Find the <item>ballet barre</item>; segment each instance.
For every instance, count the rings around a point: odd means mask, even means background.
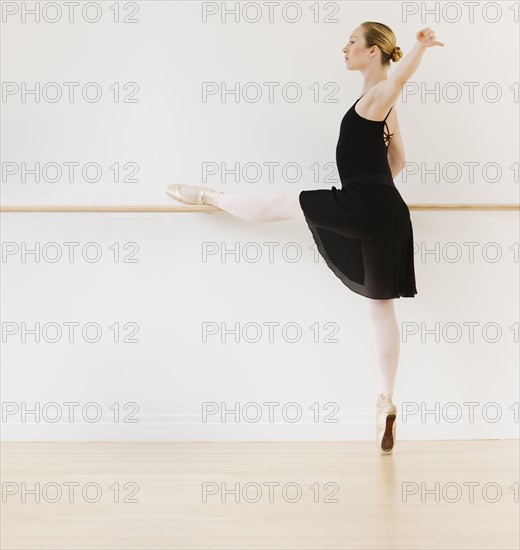
[[[201,212],[210,213],[222,211],[214,207],[198,205],[175,206],[165,205],[4,205],[0,207],[0,212],[13,213],[29,212],[48,213],[84,213],[88,212],[101,213],[162,213],[185,212]],[[489,203],[463,204],[451,203],[453,204],[408,204],[409,211],[520,211],[520,204],[493,204]]]

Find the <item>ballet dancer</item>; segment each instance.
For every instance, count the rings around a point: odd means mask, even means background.
[[[393,301],[402,297],[413,297],[417,294],[413,253],[413,229],[408,208],[392,180],[401,170],[405,161],[404,148],[394,105],[407,81],[417,69],[427,48],[445,45],[437,41],[433,30],[429,26],[417,32],[415,45],[405,57],[396,43],[396,37],[388,25],[367,20],[355,28],[342,50],[347,70],[362,72],[364,80],[362,93],[346,113],[341,122],[336,154],[336,161],[342,187],[283,193],[268,197],[226,193],[212,188],[175,184],[167,187],[166,193],[176,200],[187,204],[213,206],[245,221],[268,222],[295,220],[306,222],[319,251],[334,274],[350,289],[368,299],[378,361],[379,383],[376,399],[376,443],[379,454],[390,455],[395,447],[397,410],[392,400],[400,355],[400,334]],[[390,63],[402,59],[393,75],[387,76]]]

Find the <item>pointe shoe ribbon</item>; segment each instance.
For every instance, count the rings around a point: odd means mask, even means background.
[[[391,454],[395,444],[397,408],[392,401],[391,397],[385,394],[379,394],[376,403],[377,412],[376,423],[376,442],[380,454]]]
[[[223,192],[204,187],[194,187],[199,190],[195,202],[186,199],[180,192],[180,187],[188,187],[180,184],[172,184],[166,188],[166,194],[178,201],[193,205],[200,205],[211,206],[218,208],[216,201],[218,195]]]

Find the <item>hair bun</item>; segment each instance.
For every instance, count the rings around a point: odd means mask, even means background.
[[[397,61],[403,56],[403,54],[401,50],[397,45],[396,47],[394,47],[392,51],[391,56],[392,61],[396,62]]]

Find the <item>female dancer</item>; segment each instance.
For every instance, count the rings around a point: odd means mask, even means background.
[[[336,160],[342,188],[337,188],[284,193],[269,197],[230,194],[209,188],[175,184],[167,188],[166,193],[176,200],[190,204],[214,206],[246,221],[271,222],[286,220],[305,220],[321,254],[332,271],[348,288],[368,299],[376,342],[380,380],[376,403],[376,444],[380,454],[391,454],[395,443],[397,409],[392,401],[400,350],[400,333],[394,309],[394,298],[414,297],[416,293],[413,251],[413,231],[409,211],[392,180],[402,169],[405,157],[394,103],[400,95],[404,84],[416,70],[427,47],[445,45],[436,41],[434,31],[429,26],[416,33],[417,42],[392,75],[388,76],[390,61],[398,61],[403,55],[390,28],[382,23],[368,21],[360,24],[353,32],[343,50],[348,70],[359,70],[364,78],[363,93],[342,118],[336,153]]]

